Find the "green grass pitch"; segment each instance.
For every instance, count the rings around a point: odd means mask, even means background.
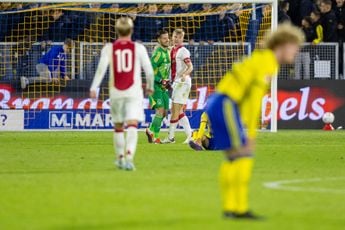
[[[263,229],[295,230],[318,229],[345,229],[345,132],[301,131],[281,131],[276,134],[268,133],[260,133],[257,141],[256,162],[251,185],[251,207],[256,213],[264,215],[267,219],[261,222],[235,221],[226,221],[221,218],[221,208],[217,177],[222,154],[218,152],[194,152],[183,144],[161,145],[146,144],[145,134],[141,132],[136,159],[137,172],[118,171],[113,165],[112,132],[0,132],[0,229],[6,230],[19,229],[138,229]],[[266,188],[262,185],[267,182],[302,179],[301,183],[290,185],[298,187],[300,191],[276,190]],[[183,133],[177,135],[179,143],[183,141]],[[302,181],[320,177],[321,181]]]

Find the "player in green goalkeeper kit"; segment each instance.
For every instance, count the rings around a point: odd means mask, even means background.
[[[169,94],[168,90],[170,87],[170,61],[169,40],[169,35],[167,31],[162,30],[157,33],[157,39],[159,44],[154,51],[152,56],[151,61],[154,71],[154,94],[150,98],[150,107],[156,111],[155,116],[150,126],[146,131],[149,143],[153,143],[160,144],[159,134],[164,117],[167,115],[169,108]]]

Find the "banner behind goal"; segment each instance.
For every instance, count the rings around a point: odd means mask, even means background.
[[[89,88],[96,69],[102,47],[106,42],[110,42],[116,39],[115,28],[115,20],[121,16],[131,17],[136,25],[133,39],[144,44],[151,53],[156,44],[155,35],[158,30],[165,29],[170,33],[177,28],[182,28],[186,33],[185,39],[186,47],[190,50],[194,68],[192,76],[192,90],[187,108],[187,114],[192,118],[196,110],[202,109],[209,94],[213,92],[216,84],[226,71],[230,70],[233,63],[251,53],[253,49],[260,48],[262,37],[274,27],[274,8],[270,1],[264,0],[258,3],[247,1],[219,1],[219,3],[203,1],[192,4],[181,3],[177,4],[131,3],[106,3],[107,1],[88,3],[75,3],[67,1],[53,1],[56,3],[24,3],[4,2],[0,4],[0,28],[2,32],[0,36],[0,90],[9,90],[10,96],[6,103],[2,102],[0,106],[4,109],[9,108],[22,108],[28,111],[25,116],[25,126],[30,127],[35,127],[35,121],[42,109],[59,110],[77,110],[81,113],[89,114],[108,113],[107,100],[108,100],[107,83],[105,79],[100,90],[100,101],[95,103],[88,99]],[[46,81],[33,81],[21,90],[21,78],[34,78],[38,76],[36,65],[38,61],[51,47],[61,44],[67,38],[71,38],[75,44],[66,59],[66,75],[72,80]],[[75,128],[86,128],[81,125],[77,127],[76,116],[71,114],[71,122]],[[264,126],[268,125],[269,121],[263,121]],[[273,122],[271,127],[274,131],[276,127]],[[270,106],[262,112],[269,112]],[[93,128],[103,128],[96,124]],[[49,115],[48,122],[53,118]]]

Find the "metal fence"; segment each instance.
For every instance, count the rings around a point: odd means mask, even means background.
[[[282,65],[280,69],[279,75],[279,79],[309,80],[318,79],[339,79],[339,67],[343,65],[339,65],[340,61],[339,56],[339,43],[321,43],[317,45],[314,45],[310,43],[305,43],[302,48],[300,52],[297,56],[294,64],[290,65]]]
[[[51,46],[56,45],[63,45],[63,42],[53,42],[48,44],[44,42],[37,42],[30,45],[32,47],[24,47],[21,43],[11,42],[0,42],[0,80],[11,80],[18,79],[23,76],[30,78],[31,77],[36,77],[39,75],[36,71],[36,64],[38,64],[38,60],[46,53],[47,53]],[[67,53],[66,74],[73,79],[75,78],[76,52],[74,47],[68,55]]]
[[[296,80],[303,79],[307,80],[320,79],[341,79],[340,75],[341,69],[345,69],[345,62],[342,61],[345,56],[345,46],[341,46],[337,43],[323,43],[315,45],[306,42],[295,60],[295,64],[281,66],[279,74],[279,79],[287,79]],[[242,55],[249,54],[250,44],[246,43],[220,43],[212,45],[186,45],[191,52],[193,62],[200,70],[199,78],[212,78],[212,82],[221,77],[223,73],[227,69],[231,68],[232,63],[240,59]],[[6,80],[18,79],[22,76],[32,77],[37,76],[35,67],[39,58],[48,50],[51,45],[62,44],[60,43],[53,43],[43,47],[41,43],[35,43],[28,49],[22,47],[18,47],[18,43],[6,43],[4,42],[0,44],[0,80],[8,79]],[[67,62],[67,74],[73,79],[80,79],[91,80],[95,72],[99,59],[102,43],[90,43],[80,42],[72,51]],[[150,54],[156,44],[154,43],[144,43]],[[339,56],[339,49],[343,50],[341,51]]]

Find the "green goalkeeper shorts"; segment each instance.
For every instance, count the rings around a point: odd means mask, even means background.
[[[158,90],[156,90],[153,95],[149,98],[150,102],[150,105],[152,109],[164,108],[166,110],[170,109],[169,108],[169,96],[168,91]]]

